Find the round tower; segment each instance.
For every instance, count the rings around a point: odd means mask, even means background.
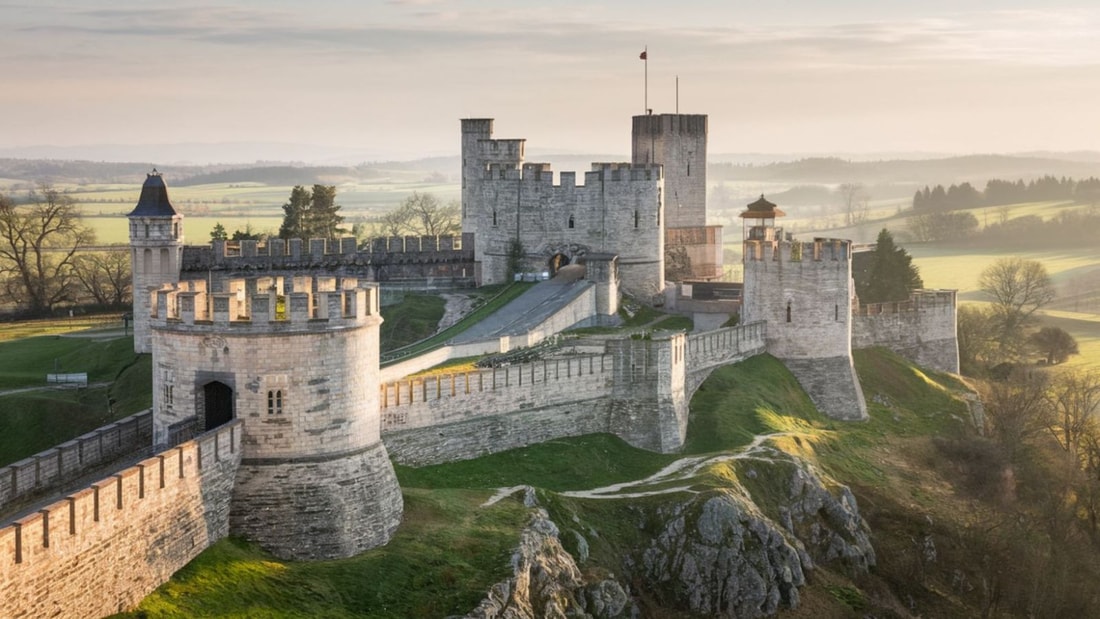
[[[809,243],[786,238],[781,228],[775,227],[775,219],[786,214],[762,196],[740,215],[745,222],[745,238],[743,242],[744,284],[741,322],[767,321],[767,351],[781,360],[798,380],[820,411],[834,419],[867,419],[866,404],[855,373],[851,355],[853,285],[851,277],[851,244],[850,240],[817,238]]]
[[[151,347],[149,320],[151,308],[150,294],[164,284],[172,284],[179,281],[180,263],[184,239],[182,225],[183,216],[176,211],[170,202],[166,185],[160,173],[155,168],[148,175],[143,185],[138,203],[129,215],[129,236],[131,249],[134,338],[134,350],[138,353],[150,353]]]
[[[388,542],[400,522],[403,506],[400,489],[380,435],[379,389],[379,296],[377,286],[358,287],[356,280],[331,281],[327,291],[278,294],[284,283],[272,277],[228,282],[226,292],[206,293],[203,282],[189,282],[157,291],[153,307],[154,435],[157,444],[173,444],[238,418],[242,420],[241,461],[232,496],[229,532],[256,542],[279,557],[301,560],[348,557]]]

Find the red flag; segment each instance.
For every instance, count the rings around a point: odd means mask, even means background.
[[[642,51],[639,57],[639,58],[643,60],[646,60],[647,58],[647,51]]]

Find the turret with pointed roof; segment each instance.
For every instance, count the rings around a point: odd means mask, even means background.
[[[170,203],[166,184],[160,173],[154,168],[144,182],[138,202],[134,209],[129,213],[133,287],[134,348],[137,353],[151,352],[151,333],[149,325],[149,316],[152,310],[151,291],[166,283],[178,283],[183,243],[182,223],[183,217]]]

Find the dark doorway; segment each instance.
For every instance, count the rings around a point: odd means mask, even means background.
[[[569,257],[561,253],[557,253],[551,257],[548,264],[551,277],[555,276],[562,267],[567,266],[570,262]]]
[[[233,392],[230,387],[220,382],[215,381],[206,384],[203,388],[204,394],[205,423],[204,430],[205,432],[227,423],[233,419]]]

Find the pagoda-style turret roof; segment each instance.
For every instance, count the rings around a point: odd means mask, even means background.
[[[760,198],[756,201],[747,205],[747,210],[740,214],[740,218],[765,219],[772,219],[779,217],[785,216],[785,212],[780,209],[774,204],[766,200],[762,193]]]
[[[178,214],[169,201],[166,185],[160,173],[154,168],[152,172],[147,174],[147,178],[143,185],[138,203],[128,217],[173,217]]]

